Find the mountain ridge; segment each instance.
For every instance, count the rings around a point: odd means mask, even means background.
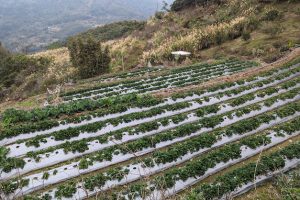
[[[65,39],[67,37],[86,30],[95,26],[123,20],[144,20],[153,15],[156,10],[161,8],[162,0],[139,1],[137,0],[103,0],[99,1],[91,0],[87,2],[83,0],[47,0],[43,1],[31,0],[16,0],[8,1],[0,0],[0,38],[6,47],[13,51],[20,52],[27,52],[36,51],[46,46],[50,43]]]

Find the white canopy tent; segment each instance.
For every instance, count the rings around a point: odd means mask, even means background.
[[[180,55],[184,56],[188,56],[192,54],[190,52],[182,51],[176,51],[171,53],[173,54],[171,55],[177,55],[182,56]]]
[[[182,51],[175,51],[170,54],[174,55],[176,61],[178,61],[180,57],[180,56],[184,56],[187,57],[191,55],[191,53],[190,52]]]

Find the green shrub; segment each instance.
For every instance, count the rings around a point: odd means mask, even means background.
[[[119,38],[127,35],[131,33],[136,30],[141,30],[145,27],[145,22],[143,21],[119,21],[121,22],[116,22],[95,28],[79,34],[73,37],[73,38],[77,39],[81,38],[84,39],[90,37],[97,41],[101,41],[102,42]]]
[[[269,21],[273,21],[279,18],[281,15],[279,11],[275,9],[271,9],[267,11],[264,13],[263,19]]]
[[[271,35],[269,36],[274,37],[280,34],[281,32],[282,34],[283,28],[283,27],[279,25],[275,24],[273,25],[268,25],[264,27],[263,32],[266,34]]]
[[[243,31],[242,35],[242,39],[245,41],[248,41],[251,37],[251,35],[249,31]]]
[[[9,51],[3,47],[1,41],[0,43],[0,60],[8,56],[9,55],[10,55]]]
[[[0,60],[0,84],[2,84],[6,87],[10,87],[14,84],[19,85],[23,83],[17,80],[19,80],[23,81],[26,77],[32,74],[32,73],[41,71],[49,66],[51,62],[51,60],[47,58],[35,58],[29,57],[25,55],[10,55]]]
[[[0,101],[12,93],[14,88],[24,84],[25,80],[29,77],[34,79],[34,80],[26,82],[27,84],[23,87],[22,92],[23,94],[27,92],[28,93],[32,93],[41,87],[33,75],[33,74],[42,76],[44,71],[49,67],[52,61],[50,58],[35,58],[20,54],[12,54],[8,52],[5,48],[1,46],[1,41],[0,44]],[[17,95],[21,96],[20,94]]]
[[[218,3],[218,4],[222,1],[220,0],[175,0],[171,6],[171,10],[174,11],[179,11],[191,6],[202,5],[204,5],[210,2],[214,3]]]
[[[66,42],[64,41],[56,41],[58,42],[54,42],[50,44],[46,47],[49,51],[50,50],[61,48],[66,46]]]
[[[111,60],[109,50],[107,46],[103,49],[100,43],[95,40],[91,38],[90,38],[86,41],[81,40],[83,39],[77,39],[73,38],[68,41],[68,47],[70,55],[70,59],[74,67],[78,68],[78,74],[80,78],[88,78],[96,76],[101,74],[106,73],[109,71],[109,65]]]
[[[225,31],[220,31],[222,30],[218,31],[217,30],[215,37],[215,41],[217,45],[219,45],[223,43],[223,42],[227,40],[226,35],[224,32]]]
[[[155,13],[155,18],[158,19],[163,19],[164,13],[165,12],[159,11]]]

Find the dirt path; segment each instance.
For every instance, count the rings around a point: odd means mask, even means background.
[[[244,79],[249,77],[250,76],[256,75],[269,70],[279,67],[288,62],[300,56],[300,48],[296,48],[280,59],[270,64],[262,63],[263,64],[259,67],[254,68],[246,70],[242,72],[234,74],[227,76],[223,76],[204,83],[202,83],[198,85],[193,85],[181,88],[179,88],[167,89],[159,92],[153,93],[151,93],[155,96],[158,96],[163,97],[182,92],[185,92],[192,89],[197,89],[204,88],[228,82],[231,82]]]

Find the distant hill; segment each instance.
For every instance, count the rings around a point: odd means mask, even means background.
[[[133,32],[139,30],[143,30],[144,26],[145,28],[146,21],[141,21],[131,20],[129,21],[122,21],[110,23],[105,25],[90,29],[84,32],[82,32],[73,36],[69,36],[69,37],[63,40],[54,42],[50,44],[46,47],[47,50],[58,49],[56,48],[66,47],[67,45],[68,40],[72,38],[80,38],[83,40],[87,40],[89,37],[98,41],[105,42],[110,40],[119,39],[119,38],[127,36]]]
[[[13,51],[33,51],[38,50],[42,47],[47,46],[48,44],[97,26],[116,21],[137,19],[140,20],[147,18],[162,7],[162,0],[76,0],[12,0],[8,1],[4,0],[0,0],[0,39],[6,47]],[[172,0],[166,2],[172,2]]]
[[[132,32],[136,30],[142,30],[144,27],[146,22],[142,21],[120,21],[122,22],[117,22],[98,27],[76,35],[78,37],[85,39],[89,37],[91,37],[97,40],[102,41],[106,41],[116,39]]]

